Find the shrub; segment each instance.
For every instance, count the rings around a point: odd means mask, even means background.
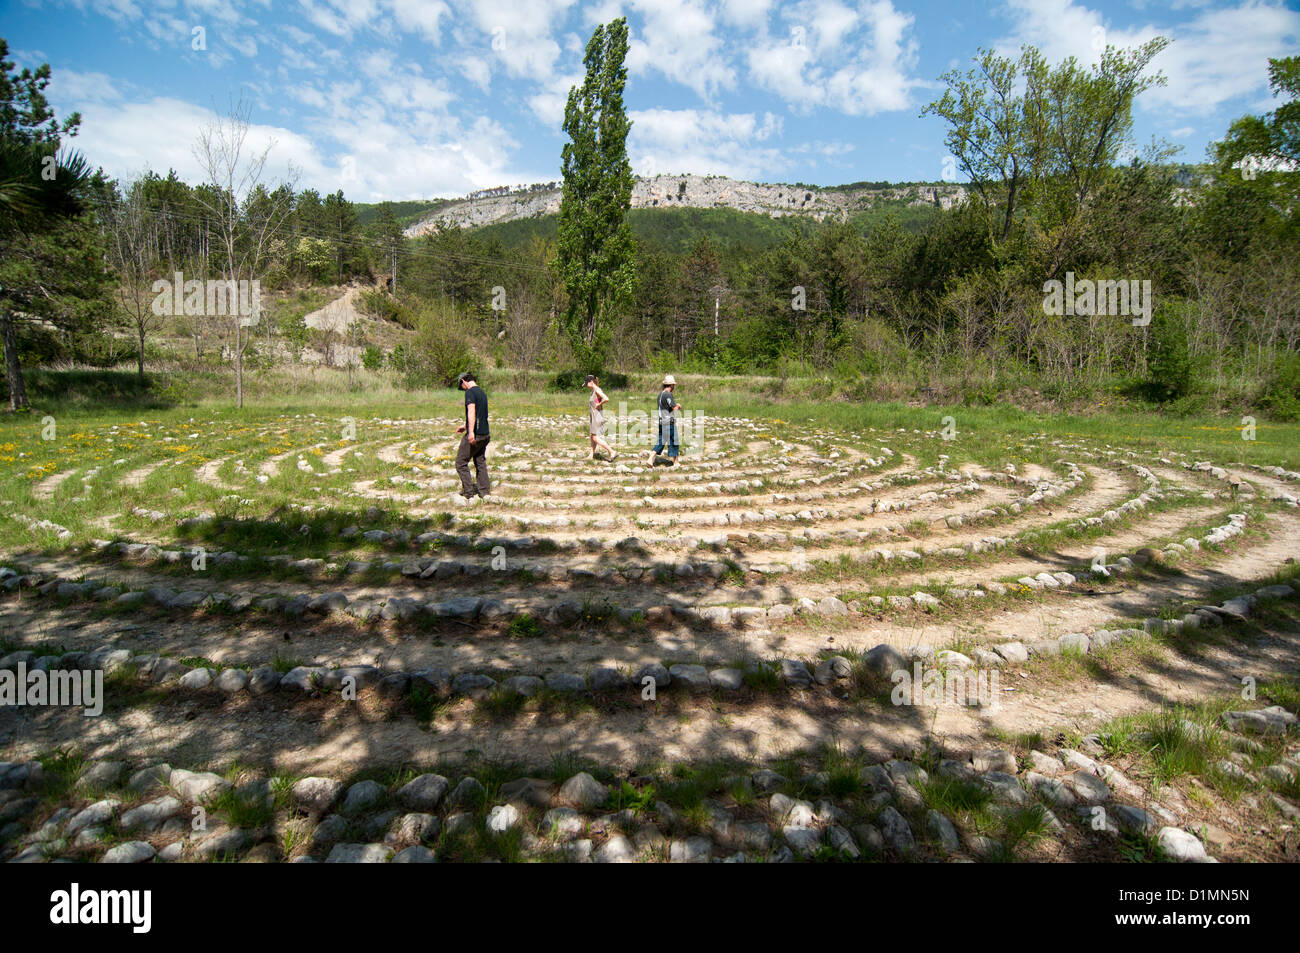
[[[1167,309],[1153,321],[1148,363],[1148,371],[1144,387],[1147,398],[1158,403],[1171,403],[1189,397],[1196,392],[1202,362],[1191,353],[1188,330],[1182,315],[1171,309]]]
[[[420,319],[418,334],[409,344],[395,348],[390,357],[390,363],[398,373],[402,385],[411,389],[454,386],[459,375],[473,366],[474,356],[469,344],[470,332],[465,321],[456,316],[444,318],[425,313]]]
[[[305,314],[299,313],[294,313],[281,316],[278,323],[278,331],[291,348],[295,362],[299,359],[302,349],[307,345],[310,335],[310,330],[305,323]]]
[[[562,371],[554,376],[548,385],[548,389],[555,392],[575,391],[582,388],[588,371],[573,369]],[[606,391],[613,390],[626,390],[629,386],[629,379],[627,375],[611,371],[598,372],[601,388]]]
[[[1277,420],[1300,420],[1300,354],[1282,354],[1275,361],[1272,370],[1255,402]]]
[[[361,362],[365,369],[373,371],[379,370],[384,361],[384,355],[382,349],[374,345],[370,345],[365,348],[362,355]]]
[[[377,319],[391,321],[409,329],[416,329],[418,322],[417,315],[411,308],[395,299],[383,290],[376,289],[360,293],[360,297],[363,310]]]

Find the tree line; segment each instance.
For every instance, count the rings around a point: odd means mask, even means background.
[[[812,376],[843,397],[863,398],[937,389],[969,401],[993,400],[1024,387],[1069,401],[1112,391],[1175,405],[1255,406],[1280,416],[1300,414],[1300,250],[1296,223],[1300,57],[1268,62],[1277,109],[1235,121],[1200,165],[1174,165],[1171,150],[1155,142],[1139,153],[1132,139],[1132,102],[1164,78],[1149,67],[1167,43],[1159,38],[1131,51],[1108,48],[1094,65],[1047,63],[1033,47],[1012,58],[980,50],[969,69],[940,76],[943,92],[922,112],[945,120],[947,149],[966,178],[970,200],[946,212],[753,226],[693,209],[689,244],[668,228],[631,230],[624,108],[626,22],[598,26],[585,52],[586,78],[571,91],[565,115],[564,193],[554,232],[448,228],[408,240],[387,202],[364,227],[345,195],[262,181],[266,155],[248,150],[246,116],[238,110],[203,133],[196,150],[207,175],[199,185],[150,173],[130,182],[112,182],[66,148],[80,117],[57,121],[43,95],[50,69],[16,72],[0,47],[0,309],[11,407],[24,407],[22,367],[70,359],[106,364],[122,361],[126,330],[137,372],[144,376],[147,345],[165,321],[152,310],[154,281],[174,274],[257,279],[268,290],[363,282],[365,309],[415,332],[395,353],[366,355],[414,387],[438,383],[473,361],[515,370],[525,385],[538,372],[634,369]],[[1069,276],[1070,282],[1149,282],[1153,292],[1149,324],[1110,313],[1051,313],[1044,288]],[[288,330],[203,314],[178,316],[169,330],[190,339],[196,361],[214,344],[234,370],[239,401],[246,348]]]

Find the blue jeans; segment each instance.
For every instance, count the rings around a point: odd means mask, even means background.
[[[676,422],[676,418],[670,418],[659,421],[659,439],[653,450],[656,455],[662,453],[667,445],[667,456],[675,459],[679,453],[679,440]]]

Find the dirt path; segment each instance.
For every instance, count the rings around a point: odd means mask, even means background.
[[[429,581],[294,577],[258,568],[236,577],[167,573],[137,562],[100,563],[70,551],[26,560],[37,569],[142,589],[152,586],[261,595],[344,591],[351,600],[438,599],[467,594],[508,599],[537,613],[561,599],[585,602],[584,611],[698,604],[790,605],[802,598],[948,585],[970,588],[997,579],[1083,567],[1099,546],[1115,557],[1213,521],[1235,503],[1228,482],[1145,457],[1067,447],[1044,460],[1079,461],[1086,484],[1066,465],[1021,462],[1016,484],[971,463],[960,482],[917,466],[925,437],[808,433],[795,445],[764,438],[758,428],[722,420],[699,456],[667,471],[587,465],[579,442],[552,452],[545,439],[571,418],[522,418],[496,454],[502,499],[433,523],[470,537],[544,540],[508,553],[513,565],[542,567],[532,582],[514,572]],[[884,755],[932,734],[954,744],[986,744],[988,733],[1093,726],[1115,715],[1225,691],[1244,673],[1260,678],[1297,669],[1297,632],[1279,632],[1257,641],[1222,642],[1193,655],[1123,649],[1093,677],[1063,677],[1051,666],[1005,669],[997,709],[885,707],[824,692],[715,698],[675,692],[645,707],[636,697],[492,719],[468,701],[451,702],[427,731],[406,715],[393,718],[330,698],[293,702],[285,695],[166,693],[91,720],[56,709],[0,710],[0,745],[11,760],[75,741],[90,757],[170,760],[189,765],[242,760],[300,773],[474,755],[542,764],[566,751],[612,765],[726,755],[763,760],[832,741]],[[0,637],[52,653],[115,646],[247,669],[269,663],[370,664],[407,672],[430,667],[503,675],[584,672],[598,665],[693,662],[714,666],[775,657],[812,658],[828,650],[986,645],[1009,638],[1029,641],[1140,621],[1176,603],[1201,601],[1209,590],[1264,579],[1300,551],[1300,513],[1260,503],[1261,532],[1185,559],[1180,570],[1088,582],[1025,599],[946,600],[936,615],[911,610],[828,619],[806,614],[745,629],[679,622],[547,624],[542,634],[511,637],[504,624],[436,628],[254,612],[236,615],[129,610],[107,615],[26,592],[0,600]],[[365,529],[446,513],[455,478],[419,421],[374,421],[363,443],[318,442],[285,452],[268,452],[323,437],[315,420],[276,431],[275,442],[205,463],[195,471],[200,482],[234,491],[280,475],[282,462],[321,448],[305,478],[285,473],[284,482],[303,487],[300,508],[321,511],[326,522],[385,500],[401,502],[397,520],[387,506]],[[993,535],[1010,537],[1013,546],[978,558],[924,566],[895,558],[876,576],[848,565],[839,579],[827,568],[842,557],[860,559],[873,548],[958,549]],[[1094,538],[1044,537],[1033,530],[1100,516],[1154,487],[1132,465],[1148,466],[1177,505],[1132,513]],[[711,563],[668,583],[633,572],[601,580],[555,570],[647,567],[684,562]],[[816,566],[809,572],[736,575],[725,558],[747,567],[790,562],[797,549]],[[1268,495],[1295,487],[1262,473],[1224,467]],[[160,461],[138,465],[124,477],[124,486],[161,485]],[[466,563],[491,559],[461,542],[423,555]],[[352,308],[355,288],[311,317],[327,328]],[[343,541],[334,557],[402,561],[411,551],[348,551]],[[33,490],[48,499],[77,469],[46,477]],[[1039,490],[1025,478],[1052,484],[1017,513],[995,513]],[[224,463],[247,457],[234,487],[218,475]],[[628,535],[646,542],[639,552],[614,547]],[[583,545],[554,552],[545,539]],[[349,476],[320,481],[321,467]],[[895,442],[894,456],[869,451]],[[847,529],[871,531],[855,541]]]
[[[49,640],[71,649],[90,649],[108,643],[136,650],[208,658],[223,666],[252,667],[266,663],[279,654],[323,665],[374,664],[410,671],[436,665],[455,671],[544,674],[588,669],[605,663],[635,668],[648,662],[670,660],[718,665],[774,656],[811,657],[824,650],[867,649],[884,641],[903,649],[922,644],[938,649],[960,640],[967,644],[989,644],[1010,639],[1028,641],[1093,630],[1124,620],[1139,620],[1177,601],[1199,601],[1208,590],[1267,577],[1290,557],[1300,558],[1300,521],[1280,514],[1267,515],[1268,535],[1210,563],[1136,586],[1117,582],[1104,587],[1064,589],[1027,604],[1014,602],[992,605],[970,616],[937,620],[917,611],[877,620],[851,616],[847,625],[827,625],[802,617],[764,629],[696,628],[681,624],[636,631],[561,631],[523,640],[508,638],[501,629],[482,629],[436,636],[382,625],[367,630],[316,620],[307,625],[271,616],[197,617],[179,624],[170,618],[136,617],[126,626],[114,618],[89,621],[76,606],[62,609],[32,600],[8,603],[0,614],[0,623],[7,631]],[[380,595],[384,587],[366,587],[355,594]],[[221,584],[225,592],[239,592],[237,585]]]
[[[343,335],[352,324],[368,320],[357,309],[356,305],[361,289],[352,287],[339,297],[332,300],[321,308],[304,316],[304,322],[308,328],[328,331]]]
[[[78,472],[78,467],[52,474],[43,479],[32,488],[32,495],[37,499],[50,499],[60,486],[68,479]]]
[[[555,755],[572,754],[624,769],[657,760],[734,757],[750,760],[773,758],[831,743],[883,759],[903,745],[918,745],[928,734],[950,750],[984,746],[992,729],[1010,733],[1053,731],[1069,725],[1085,732],[1116,716],[1147,711],[1164,702],[1189,701],[1235,689],[1244,673],[1262,681],[1300,668],[1300,633],[1284,631],[1254,642],[1227,642],[1194,657],[1167,652],[1148,669],[1119,666],[1100,680],[1080,678],[1064,683],[1036,675],[1022,680],[1014,667],[1002,672],[1003,693],[997,709],[884,707],[868,702],[844,702],[822,693],[796,694],[783,704],[761,701],[723,705],[676,696],[656,704],[630,700],[610,710],[580,710],[573,714],[524,713],[511,720],[483,719],[468,702],[458,702],[438,717],[431,732],[404,717],[394,721],[331,701],[291,703],[278,695],[206,704],[180,695],[146,707],[109,710],[94,720],[62,709],[0,709],[0,743],[10,758],[29,758],[60,743],[75,742],[93,759],[168,760],[187,765],[246,763],[281,772],[345,774],[363,766],[424,764],[471,755],[544,767]]]

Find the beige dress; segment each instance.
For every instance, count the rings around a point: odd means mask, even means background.
[[[593,392],[590,397],[589,406],[590,419],[589,424],[589,433],[594,436],[603,437],[605,423],[603,411],[599,409],[597,395]]]

